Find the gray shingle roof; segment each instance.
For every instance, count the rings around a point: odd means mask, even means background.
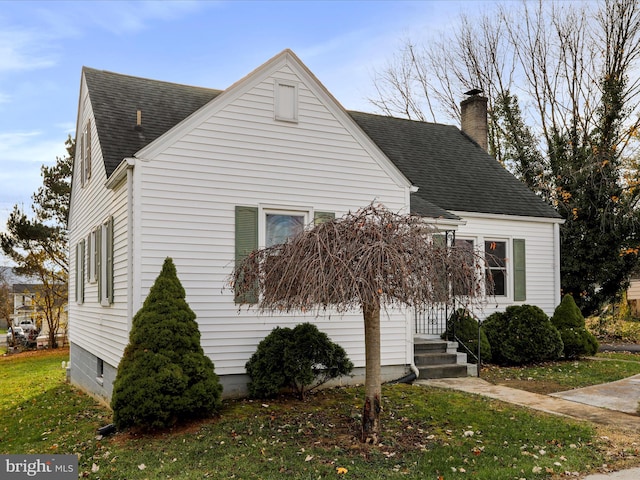
[[[349,112],[352,118],[411,182],[420,189],[413,195],[449,211],[459,211],[539,217],[561,218],[557,212],[511,174],[497,161],[457,128],[453,126],[422,122],[357,112]]]
[[[124,158],[133,156],[133,154],[165,133],[181,121],[216,97],[221,91],[152,80],[83,67],[99,139],[108,178]],[[137,110],[141,111],[141,131],[135,130]]]
[[[558,213],[538,197],[456,127],[357,112],[348,112],[360,127],[414,185],[419,186],[419,192],[411,194],[411,208],[413,213],[436,218],[459,219],[449,211],[461,211],[539,217],[560,218]],[[107,175],[111,175],[124,158],[129,157],[215,98],[222,91],[140,78],[83,67]],[[135,130],[137,109],[142,113],[142,131]]]

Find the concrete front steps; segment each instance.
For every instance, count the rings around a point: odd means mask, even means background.
[[[457,377],[477,376],[477,365],[467,363],[467,354],[457,352],[458,343],[436,339],[414,338],[414,362],[419,371],[418,379],[458,378]]]

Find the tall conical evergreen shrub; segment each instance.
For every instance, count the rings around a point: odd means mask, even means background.
[[[188,419],[207,416],[216,411],[220,406],[222,389],[214,369],[213,363],[204,353],[200,343],[200,334],[195,314],[185,300],[185,292],[177,276],[175,265],[171,259],[167,258],[141,309],[134,316],[128,344],[118,368],[111,402],[114,423],[119,429],[134,427],[144,430],[152,430],[167,427]]]
[[[595,336],[586,329],[584,316],[583,316],[572,295],[566,294],[559,305],[557,306],[551,319],[552,324],[557,328],[562,338],[564,345],[564,353],[567,358],[575,358],[597,354],[599,346],[598,342]]]

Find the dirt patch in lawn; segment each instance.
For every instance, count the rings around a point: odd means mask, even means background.
[[[494,383],[496,384],[540,394],[549,394],[567,390],[568,389],[559,382],[536,379],[535,381],[517,379],[507,379]]]

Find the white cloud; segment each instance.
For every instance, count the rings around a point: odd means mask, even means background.
[[[43,44],[48,46],[48,42],[44,42],[41,34],[27,30],[10,29],[12,30],[3,29],[0,33],[0,57],[2,60],[0,63],[0,73],[5,72],[30,70],[50,67],[55,64],[55,57],[51,52],[47,52]]]
[[[49,142],[41,140],[42,132],[35,131],[29,132],[0,132],[0,163],[7,160],[12,161],[24,162],[49,163],[55,159],[55,156],[51,157],[52,150],[54,151],[61,150],[59,142]]]
[[[103,30],[119,35],[135,33],[146,29],[153,20],[173,20],[184,15],[192,13],[205,5],[210,6],[211,2],[186,1],[150,1],[90,2],[82,5],[80,10],[85,24],[90,23],[98,26]]]
[[[42,179],[40,173],[42,164],[52,165],[55,161],[57,156],[65,155],[64,143],[57,140],[49,140],[45,138],[38,132],[6,132],[0,134],[0,215],[5,205],[19,204],[24,203],[27,207],[31,202],[31,195],[42,185]]]

